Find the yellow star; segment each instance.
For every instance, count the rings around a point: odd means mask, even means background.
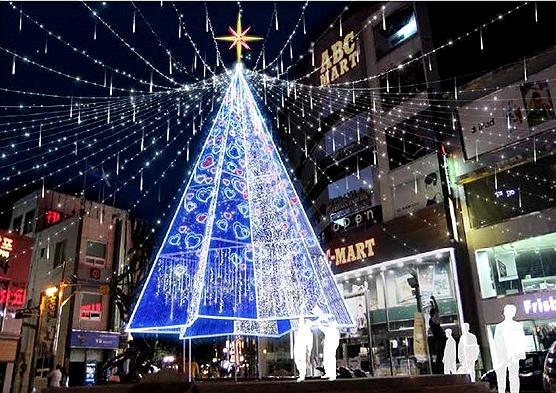
[[[241,13],[238,13],[237,21],[235,31],[232,27],[228,27],[228,31],[230,32],[230,36],[217,37],[218,40],[227,41],[231,41],[232,43],[228,49],[232,49],[235,45],[236,51],[237,61],[241,63],[242,53],[242,47],[249,50],[251,49],[247,43],[253,41],[262,40],[262,37],[251,36],[247,35],[251,27],[249,27],[242,31],[241,17]]]

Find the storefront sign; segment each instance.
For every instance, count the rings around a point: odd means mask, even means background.
[[[530,298],[532,299],[527,299],[523,300],[522,304],[524,313],[527,315],[535,316],[535,315],[551,313],[556,313],[556,298],[552,296],[545,297],[541,295]]]
[[[375,238],[370,238],[363,241],[332,249],[327,250],[326,254],[329,260],[337,266],[353,262],[374,256]]]
[[[70,347],[75,348],[86,348],[109,349],[117,349],[119,346],[120,333],[113,332],[95,331],[75,330],[71,330]]]
[[[368,224],[372,225],[373,224],[382,221],[381,206],[379,205],[370,207],[346,217],[337,220],[331,223],[330,227],[334,233],[343,232]]]
[[[6,258],[10,258],[10,254],[13,250],[14,246],[14,242],[13,238],[6,236],[0,236],[0,257]]]
[[[329,48],[325,50],[321,53],[320,76],[320,85],[323,86],[335,81],[341,76],[345,75],[349,70],[356,68],[359,63],[359,55],[357,51],[355,40],[355,35],[354,31],[350,31],[341,39],[332,44]]]

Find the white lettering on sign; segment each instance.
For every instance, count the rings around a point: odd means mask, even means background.
[[[547,300],[539,297],[533,300],[529,299],[523,301],[523,306],[525,314],[529,315],[532,314],[542,314],[552,312],[556,312],[556,300],[553,296],[549,296]]]

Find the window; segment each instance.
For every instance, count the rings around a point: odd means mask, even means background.
[[[410,62],[400,69],[391,70],[379,79],[381,90],[381,106],[384,111],[389,111],[396,106],[417,94],[426,90],[426,81],[423,63],[419,60]],[[419,59],[421,52],[417,52],[412,56]]]
[[[488,298],[503,295],[521,294],[530,292],[556,289],[556,250],[554,246],[556,242],[556,233],[526,239],[511,243],[479,250],[475,252],[482,298]]]
[[[44,258],[45,256],[45,254],[46,248],[42,247],[44,248],[41,248],[40,253],[40,258]]]
[[[386,30],[383,29],[383,23],[378,23],[373,29],[373,34],[375,42],[376,54],[377,59],[381,58],[417,33],[417,25],[415,15],[412,4],[401,8],[386,17]]]
[[[426,155],[436,151],[436,141],[434,133],[430,126],[418,117],[413,117],[397,125],[390,128],[385,131],[389,164],[391,170],[407,164]]]
[[[14,233],[21,233],[23,216],[19,216],[14,218],[12,224],[12,228],[11,228]]]
[[[23,230],[23,235],[33,232],[34,228],[35,215],[35,211],[34,209],[32,210],[27,212],[25,215]]]
[[[53,267],[56,267],[64,263],[66,257],[65,252],[66,241],[65,239],[61,241],[56,243],[54,256]],[[42,251],[41,249],[41,253],[42,255]]]
[[[102,316],[102,295],[97,293],[93,293],[83,292],[81,294],[80,317],[83,320],[100,321]]]
[[[498,172],[496,176],[492,175],[485,177],[465,185],[466,198],[469,209],[469,219],[472,228],[495,224],[510,218],[556,206],[556,187],[552,186],[556,183],[556,158],[552,156],[506,170]]]
[[[105,266],[106,258],[106,244],[94,241],[87,241],[86,258],[85,263],[97,266]]]

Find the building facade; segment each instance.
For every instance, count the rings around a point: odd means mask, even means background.
[[[466,87],[467,92],[458,111],[463,149],[459,156],[454,156],[454,172],[461,201],[471,268],[481,330],[483,352],[489,364],[494,325],[502,321],[504,305],[512,304],[517,307],[516,321],[522,321],[526,334],[528,351],[546,350],[556,339],[556,161],[555,157],[556,149],[556,65],[551,54],[553,48],[527,59],[528,80],[524,80],[523,63],[498,70],[473,81]],[[480,94],[470,90],[486,89]]]
[[[37,317],[26,318],[23,326],[19,360],[21,372],[16,389],[27,392],[30,387],[41,388],[46,385],[46,377],[51,368],[59,363],[68,371],[70,385],[94,384],[98,368],[119,348],[122,324],[118,311],[110,301],[109,288],[110,278],[121,271],[126,264],[127,253],[131,246],[131,226],[127,212],[110,206],[84,200],[77,197],[46,190],[33,193],[18,201],[14,206],[11,224],[11,231],[21,233],[34,240],[34,245],[27,289],[27,307],[35,307],[39,309]]]

